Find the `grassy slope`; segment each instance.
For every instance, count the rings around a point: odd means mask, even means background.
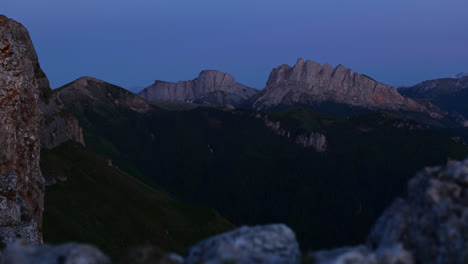
[[[45,177],[58,176],[66,176],[68,180],[52,186],[47,187],[45,199],[44,226],[43,230],[45,242],[56,243],[72,240],[95,244],[115,258],[127,252],[128,247],[149,243],[157,245],[165,249],[181,252],[186,248],[201,239],[227,230],[234,226],[218,215],[214,210],[198,207],[190,206],[173,199],[166,193],[154,190],[118,169],[107,165],[104,159],[78,144],[70,142],[62,145],[52,150],[43,150],[41,154],[41,168]]]
[[[327,152],[319,153],[297,146],[289,139],[275,135],[252,110],[226,111],[222,109],[199,107],[189,111],[157,111],[141,114],[103,100],[94,101],[86,98],[64,102],[67,108],[77,116],[89,148],[100,155],[111,158],[115,164],[125,171],[154,186],[160,186],[182,200],[216,209],[236,224],[260,224],[283,221],[294,229],[303,248],[319,248],[361,243],[382,211],[395,197],[403,192],[408,179],[425,166],[443,163],[449,158],[459,159],[468,155],[467,149],[444,135],[430,129],[413,129],[397,126],[401,120],[387,114],[363,112],[352,108],[354,115],[350,117],[335,117],[300,108],[285,109],[268,113],[272,119],[280,120],[284,128],[298,134],[318,129],[327,136],[329,147]],[[326,106],[333,110],[340,109],[335,105]]]

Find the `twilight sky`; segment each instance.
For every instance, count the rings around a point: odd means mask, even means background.
[[[394,86],[411,85],[424,80],[451,76],[462,71],[468,71],[468,0],[241,0],[46,0],[1,0],[0,13],[21,22],[28,28],[38,53],[41,65],[55,88],[82,76],[92,76],[131,89],[148,86],[156,79],[170,81],[194,79],[202,69],[215,69],[230,73],[240,82],[256,88],[263,88],[272,68],[282,64],[294,64],[299,57],[336,66],[340,63],[356,71],[370,76],[377,80]]]

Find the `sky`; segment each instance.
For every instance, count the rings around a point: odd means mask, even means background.
[[[144,88],[156,80],[173,81],[194,79],[202,69],[214,69],[230,73],[239,82],[258,89],[263,88],[272,69],[282,64],[294,65],[298,58],[308,59],[321,63],[329,63],[333,66],[340,64],[387,84],[395,86],[409,86],[424,80],[452,76],[459,72],[468,71],[468,0],[241,0],[20,0],[1,0],[0,13],[21,22],[29,31],[38,54],[41,66],[49,78],[52,88],[57,88],[82,76],[91,76],[130,89]]]

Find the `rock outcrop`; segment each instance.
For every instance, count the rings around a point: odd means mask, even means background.
[[[250,227],[242,227],[236,230],[210,238],[201,242],[189,249],[188,254],[184,262],[188,264],[200,264],[204,263],[209,264],[237,263],[248,264],[262,263],[277,264],[297,264],[301,263],[301,253],[293,231],[286,226],[281,224]]]
[[[40,140],[42,148],[52,149],[67,141],[72,140],[84,145],[84,141],[81,127],[79,126],[78,121],[75,116],[74,116],[66,110],[63,104],[59,102],[49,85],[49,82],[46,76],[42,71],[38,63],[35,66],[35,70],[40,73],[38,80],[40,93],[39,100],[39,108],[42,115],[41,132],[41,136]]]
[[[39,163],[40,145],[40,128],[41,116],[37,102],[39,95],[39,88],[37,67],[38,59],[27,30],[19,23],[0,15],[0,151],[0,245],[9,244],[19,238],[38,244],[42,242],[42,231],[41,233],[44,189],[44,180],[40,171]]]
[[[255,94],[257,90],[238,83],[235,80],[231,75],[213,70],[203,70],[196,79],[188,81],[180,81],[176,83],[165,82],[156,80],[154,84],[146,88],[138,94],[140,96],[148,101],[169,101],[188,102],[202,104],[218,105],[218,106],[230,104],[236,106],[248,99]]]
[[[281,123],[278,121],[270,120],[268,115],[263,116],[263,118],[260,114],[256,114],[256,118],[262,118],[266,126],[272,130],[276,134],[283,137],[292,138],[294,143],[299,145],[305,148],[309,148],[309,147],[313,148],[316,152],[323,152],[327,150],[328,143],[325,135],[319,132],[315,132],[305,133],[297,135],[292,135],[291,132],[287,131],[281,127]]]
[[[253,107],[257,109],[265,109],[272,108],[284,105],[315,105],[327,102],[331,102],[340,103],[352,106],[381,110],[426,112],[435,118],[441,118],[440,114],[435,112],[429,111],[425,106],[421,105],[414,101],[399,94],[396,89],[387,85],[380,83],[365,75],[359,74],[341,65],[334,68],[328,64],[321,65],[312,61],[299,59],[294,67],[287,65],[283,65],[276,68],[271,73],[265,88],[255,98],[252,103]]]
[[[409,181],[407,195],[396,200],[380,217],[368,238],[367,246],[362,246],[329,251],[317,252],[310,255],[318,263],[378,263],[382,264],[393,263],[409,264],[414,263],[437,264],[462,264],[468,261],[468,199],[468,159],[461,162],[449,162],[446,166],[426,168]],[[400,262],[394,262],[396,258]]]

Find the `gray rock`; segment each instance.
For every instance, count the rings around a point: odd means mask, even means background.
[[[37,71],[38,58],[26,29],[19,23],[0,15],[0,40],[2,44],[0,48],[0,194],[0,245],[8,244],[19,238],[25,239],[32,243],[42,243],[42,231],[41,233],[44,190],[44,180],[39,168],[40,142],[40,126],[41,116],[37,101],[39,94],[39,75]]]
[[[289,138],[292,138],[295,143],[305,148],[312,148],[316,150],[314,151],[321,152],[326,152],[328,145],[327,139],[325,135],[317,131],[309,133],[294,135],[292,135],[290,131],[287,131],[281,127],[281,123],[278,121],[270,120],[270,118],[267,114],[263,118],[264,124],[265,122],[266,127],[270,128],[275,134]],[[261,118],[262,116],[258,113],[255,118]]]
[[[250,227],[243,227],[208,239],[201,242],[189,249],[185,263],[190,264],[220,264],[231,263],[248,264],[252,263],[286,264],[290,263],[292,264],[301,263],[301,253],[293,231],[286,226],[281,224]]]
[[[0,256],[0,264],[110,264],[111,262],[107,256],[93,246],[84,244],[70,243],[54,246],[47,245],[39,246],[31,246],[24,242],[18,241],[5,249]]]
[[[313,253],[307,256],[305,263],[326,264],[412,264],[414,263],[412,255],[407,251],[403,249],[401,245],[394,245],[396,246],[380,249],[375,251],[371,250],[365,246],[342,248],[326,251],[321,251]]]
[[[140,96],[148,101],[170,101],[189,102],[201,104],[222,105],[230,104],[236,106],[248,99],[255,94],[257,90],[238,83],[235,80],[231,75],[213,70],[205,70],[200,73],[198,78],[190,81],[180,81],[177,83],[173,83],[161,81],[157,81],[152,85],[146,88],[138,94]]]
[[[369,237],[368,244],[374,247],[384,247],[398,243],[402,244],[404,248],[412,253],[417,263],[437,264],[448,263],[456,264],[468,262],[468,160],[460,162],[449,162],[446,166],[426,168],[408,183],[408,193],[406,197],[397,199],[383,214],[378,220]]]
[[[427,109],[427,107],[416,102],[399,94],[396,89],[387,85],[380,83],[365,75],[359,74],[340,65],[333,69],[329,64],[319,65],[321,64],[309,60],[305,61],[299,59],[294,67],[287,65],[283,65],[276,68],[271,73],[266,86],[255,98],[252,103],[253,107],[257,109],[267,109],[276,107],[282,105],[311,105],[323,103],[331,101],[332,102],[340,103],[372,109],[382,110],[409,111],[424,112],[435,118],[442,118],[441,113]]]

